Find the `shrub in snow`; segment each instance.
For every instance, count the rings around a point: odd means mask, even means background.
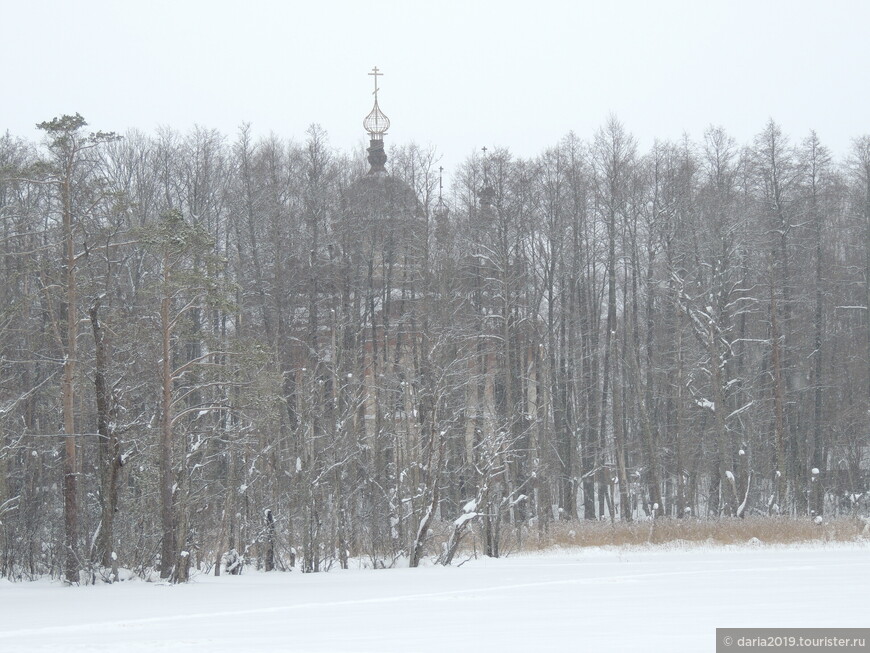
[[[222,555],[222,564],[226,573],[237,575],[241,573],[243,561],[236,549],[232,549]]]

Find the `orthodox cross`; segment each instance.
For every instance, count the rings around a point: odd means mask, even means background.
[[[374,89],[373,94],[375,95],[375,99],[377,99],[378,88],[377,81],[377,76],[383,76],[383,73],[379,72],[377,65],[367,74],[374,77]]]

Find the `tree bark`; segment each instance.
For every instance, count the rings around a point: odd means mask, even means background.
[[[100,299],[97,298],[89,311],[95,346],[95,374],[94,379],[97,414],[97,430],[99,439],[101,519],[99,536],[94,557],[104,568],[111,568],[117,578],[117,558],[114,554],[114,518],[117,507],[117,480],[121,465],[119,442],[115,430],[112,390],[107,379],[109,354],[107,348],[104,331],[99,317]]]
[[[63,369],[62,395],[63,401],[64,442],[63,487],[64,504],[65,552],[64,572],[67,582],[76,584],[79,580],[78,529],[77,466],[77,450],[75,437],[74,388],[77,353],[78,318],[77,311],[76,266],[70,181],[72,173],[72,161],[70,161],[62,186],[62,201],[66,283],[66,348]]]

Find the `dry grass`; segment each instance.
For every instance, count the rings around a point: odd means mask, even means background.
[[[630,523],[598,521],[549,523],[546,528],[512,527],[502,523],[500,542],[500,552],[535,551],[558,547],[592,547],[682,544],[686,543],[727,545],[744,544],[789,544],[805,542],[848,542],[867,537],[864,521],[849,517],[832,518],[819,525],[808,519],[797,519],[781,517],[749,517],[744,519],[733,518],[714,520],[685,519],[681,520],[665,518],[652,521]],[[482,539],[478,525],[466,534],[461,547],[465,553],[480,552]],[[442,533],[438,532],[433,539],[439,546]]]

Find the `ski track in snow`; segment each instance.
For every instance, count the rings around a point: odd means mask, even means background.
[[[502,585],[385,597],[322,602],[309,602],[268,607],[217,612],[171,615],[120,621],[100,622],[0,632],[0,640],[5,638],[30,636],[45,633],[57,634],[65,632],[100,630],[112,627],[123,628],[164,622],[187,621],[194,619],[210,619],[231,618],[259,614],[269,614],[308,608],[325,608],[384,603],[390,603],[435,598],[519,590],[532,588],[565,585],[591,585],[615,582],[622,582],[656,578],[707,575],[713,573],[729,574],[778,571],[803,571],[820,568],[814,565],[779,567],[752,567],[733,569],[680,571],[649,573],[536,582]],[[848,566],[855,569],[855,564],[824,565],[825,569]],[[870,567],[869,563],[861,566]]]
[[[752,610],[752,598],[771,591],[794,597],[797,613],[813,604],[813,597],[838,587],[818,587],[827,578],[848,592],[852,581],[865,591],[870,577],[870,552],[866,547],[818,549],[710,549],[707,556],[698,551],[611,551],[587,556],[579,550],[537,556],[520,556],[494,561],[476,560],[463,569],[423,568],[415,570],[335,572],[325,575],[251,574],[176,588],[140,582],[95,588],[42,587],[16,605],[16,592],[28,584],[0,586],[0,651],[98,650],[245,651],[248,644],[262,651],[431,651],[443,645],[449,633],[430,634],[440,614],[455,620],[459,600],[490,615],[506,614],[506,639],[493,644],[491,623],[462,632],[459,649],[521,650],[530,640],[510,635],[518,605],[534,596],[534,614],[546,621],[546,642],[563,641],[567,651],[584,649],[582,636],[568,626],[566,633],[552,632],[552,615],[566,611],[565,600],[581,601],[588,596],[604,597],[603,605],[639,594],[670,595],[685,587],[685,599],[672,606],[675,615],[718,609],[725,620],[717,626],[738,626],[726,606],[743,602]],[[27,611],[40,609],[40,596],[61,606],[71,599],[94,603],[90,617],[99,613],[103,601],[128,603],[132,615],[143,605],[154,611],[154,600],[164,600],[157,608],[171,614],[8,629],[14,623],[21,626],[36,619]],[[699,606],[693,593],[739,581],[747,595],[722,596],[723,605]],[[250,604],[280,598],[282,604],[186,612],[209,594],[213,598]],[[612,615],[599,615],[605,629],[610,622],[621,648],[644,643],[635,633],[626,632],[624,620]],[[715,632],[710,630],[707,638],[688,647],[685,633],[668,645],[668,650],[705,650],[711,646]],[[286,602],[286,592],[338,596],[364,592],[363,597]],[[390,629],[399,623],[397,634],[413,642],[399,646]],[[370,608],[380,606],[373,614],[382,616],[381,628],[371,623]],[[329,629],[333,619],[348,622],[348,629]],[[446,586],[444,590],[407,592],[421,586]],[[834,606],[827,606],[829,621],[837,616]],[[659,626],[651,622],[647,643]],[[583,593],[582,586],[595,586],[593,593]],[[432,615],[414,626],[420,614]],[[663,567],[661,571],[646,571],[651,566]],[[475,632],[487,635],[477,642]],[[775,588],[765,584],[775,577]],[[537,581],[534,577],[559,575]]]

